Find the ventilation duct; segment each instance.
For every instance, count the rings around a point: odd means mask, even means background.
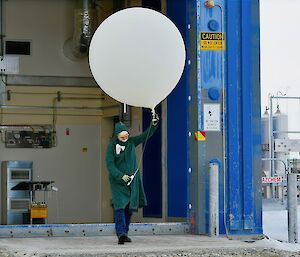
[[[87,56],[91,39],[96,29],[97,23],[97,19],[96,0],[77,0],[76,5],[74,11],[74,30],[73,37],[67,40],[64,45],[64,52],[65,56],[74,61],[76,61]]]
[[[1,60],[3,59],[4,51],[4,40],[3,40],[5,35],[4,34],[4,9],[3,0],[0,0],[0,54]]]

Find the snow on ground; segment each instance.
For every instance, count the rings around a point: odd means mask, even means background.
[[[268,211],[263,211],[263,233],[269,237],[278,240],[285,242],[288,242],[288,227],[287,210],[270,210]]]
[[[277,199],[264,199],[263,204],[263,233],[271,239],[267,241],[270,245],[271,243],[275,249],[278,249],[291,251],[300,251],[300,244],[293,244],[285,243],[288,242],[288,221],[287,214],[286,201],[282,202]],[[300,233],[300,205],[298,205],[298,233]],[[262,240],[262,243],[266,243],[266,240]]]
[[[283,242],[281,242],[275,239],[269,238],[270,239],[264,238],[266,239],[255,241],[257,242],[253,243],[253,247],[258,248],[269,248],[281,251],[298,252],[300,251],[300,244],[295,244]]]

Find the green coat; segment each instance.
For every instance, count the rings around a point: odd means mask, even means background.
[[[150,125],[150,127],[140,135],[132,137],[130,136],[126,143],[121,142],[117,139],[117,135],[122,131],[128,131],[125,125],[121,122],[116,124],[114,133],[114,137],[111,143],[107,146],[106,159],[106,164],[109,174],[109,179],[112,193],[112,197],[113,205],[115,210],[120,209],[124,209],[130,202],[130,209],[137,209],[147,205],[147,202],[140,174],[140,171],[137,172],[132,182],[129,187],[122,179],[123,175],[132,175],[139,168],[137,158],[136,159],[135,147],[144,142],[153,135],[157,127],[157,126]],[[125,146],[125,150],[118,154],[116,152],[116,144],[123,146]]]

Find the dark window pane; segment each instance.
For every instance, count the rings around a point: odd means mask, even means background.
[[[6,49],[5,53],[7,54],[22,55],[30,55],[30,42],[16,41],[6,41]]]

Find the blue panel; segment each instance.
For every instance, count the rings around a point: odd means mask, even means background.
[[[168,217],[187,217],[187,168],[188,159],[187,136],[187,120],[188,110],[187,101],[188,93],[187,74],[185,72],[176,88],[167,99],[168,118],[167,133],[167,143],[168,141],[167,150],[168,166],[167,183],[168,191],[167,189],[168,199]],[[181,0],[175,1],[171,0],[167,2],[167,15],[177,26],[181,32],[186,41],[186,0]]]
[[[201,72],[202,66],[202,62],[201,64],[202,58],[202,54],[200,50],[200,37],[202,21],[201,20],[202,18],[201,13],[201,9],[203,9],[203,1],[201,0],[197,0],[197,86],[198,106],[198,114],[197,118],[198,122],[198,131],[204,130],[203,129],[202,110],[202,70]]]
[[[167,179],[168,195],[168,217],[186,217],[187,213],[187,169],[188,171],[187,162],[187,132],[186,113],[187,109],[182,107],[181,103],[186,97],[186,90],[185,83],[181,82],[176,89],[168,98],[168,127],[167,132],[168,136],[168,148],[167,152],[168,164],[167,163],[168,171]]]
[[[253,167],[252,163],[253,155],[253,138],[252,127],[253,111],[252,113],[253,90],[252,86],[253,80],[249,79],[253,73],[251,67],[252,55],[252,51],[247,47],[242,47],[242,64],[243,68],[242,73],[242,109],[243,119],[242,123],[243,131],[242,129],[243,135],[243,154],[243,190],[244,212],[244,229],[253,229],[254,225],[253,214],[254,208],[253,201],[254,199],[252,175],[253,177]],[[251,37],[253,36],[251,32],[251,23],[248,21],[251,21],[251,1],[245,1],[242,6],[242,10],[241,14],[243,18],[242,23],[243,32],[242,35],[242,46],[251,45]]]
[[[186,66],[187,79],[188,95],[192,95],[191,101],[188,108],[188,121],[187,128],[197,130],[198,124],[198,116],[199,114],[197,106],[198,106],[198,99],[202,99],[198,95],[198,82],[197,75],[198,77],[197,69],[199,61],[198,56],[197,48],[198,44],[195,40],[197,37],[197,24],[198,10],[196,1],[186,1],[186,11],[188,32],[186,33],[186,37],[185,41],[187,50],[187,59],[190,60],[190,65]],[[194,235],[198,231],[200,231],[202,226],[196,222],[202,214],[196,209],[200,210],[196,203],[200,204],[199,198],[199,194],[194,192],[198,191],[197,183],[195,180],[195,173],[189,171],[187,178],[187,188],[188,186],[187,195],[188,203],[194,205],[195,208],[188,208],[187,213],[187,219],[190,223],[191,227],[191,231]],[[194,151],[196,150],[197,144],[192,145],[189,140],[187,150],[188,158],[187,156],[188,167],[192,168],[196,167],[198,163],[198,159]],[[191,116],[193,117],[191,120]]]
[[[228,187],[228,204],[229,226],[229,233],[234,234],[262,234],[261,213],[260,154],[260,98],[259,69],[259,0],[245,0],[241,1],[227,0],[227,49],[228,62],[227,107],[227,123]]]
[[[147,207],[143,208],[143,213],[145,217],[155,217],[159,218],[162,217],[162,172],[161,149],[162,144],[161,135],[161,125],[148,143],[144,154],[143,163],[143,167],[144,171],[143,178],[144,187],[147,198],[148,203]],[[161,0],[142,0],[142,6],[149,8],[159,11],[161,10]],[[143,110],[143,129],[147,128],[151,120],[151,116],[149,110]],[[161,107],[155,109],[161,118]]]
[[[223,85],[221,76],[225,77],[226,107],[226,113],[223,117],[225,122],[227,149],[226,155],[227,166],[223,168],[226,176],[225,185],[221,181],[220,186],[220,231],[225,233],[225,224],[222,215],[226,215],[226,226],[229,234],[262,234],[261,214],[260,161],[259,151],[260,117],[259,52],[259,0],[238,0],[216,1],[217,5],[212,10],[204,7],[204,0],[197,0],[197,26],[198,38],[197,45],[198,49],[197,60],[198,70],[197,74],[198,110],[198,130],[203,129],[202,118],[202,95],[203,89],[215,88],[221,90]],[[187,140],[187,109],[188,84],[193,85],[194,81],[189,82],[186,73],[178,86],[168,98],[168,213],[170,217],[177,217],[186,212],[186,184],[187,178],[186,171],[188,167],[189,155]],[[223,31],[226,25],[226,68],[224,73],[222,69],[222,51],[200,51],[199,33],[209,31]],[[182,15],[185,9],[190,19],[195,18],[186,8],[185,1],[173,1],[169,0],[167,4],[168,8],[168,15],[181,30],[187,43],[187,38],[185,34],[186,16]],[[201,169],[201,181],[196,181],[202,185],[190,183],[197,187],[206,185],[207,178]],[[206,153],[205,143],[200,143],[199,147],[202,160]],[[227,188],[224,204],[223,186]],[[192,6],[196,1],[188,0],[188,6]],[[205,219],[196,213],[199,219]],[[226,2],[226,10],[222,5]],[[203,163],[198,163],[201,168]],[[207,208],[204,213],[208,213]]]
[[[203,130],[202,106],[203,102],[202,97],[204,90],[208,89],[208,98],[216,103],[222,104],[221,94],[225,85],[226,74],[225,72],[226,68],[225,66],[226,56],[225,51],[219,50],[201,50],[200,45],[200,38],[201,32],[221,32],[226,33],[226,26],[225,13],[226,11],[222,0],[216,2],[216,7],[211,9],[205,7],[205,0],[198,0],[198,12],[199,14],[197,18],[198,34],[198,95],[199,99],[198,104],[198,118],[199,116],[198,125],[198,130]],[[200,186],[205,186],[205,191],[206,193],[205,198],[206,232],[208,231],[209,221],[209,193],[207,168],[207,158],[205,155],[208,148],[209,140],[206,142],[200,142],[202,149],[204,153],[201,153],[202,159],[199,161],[204,162],[205,167],[203,171],[201,171],[201,179],[205,182]],[[224,170],[223,166],[220,170],[219,197],[219,215],[220,233],[225,233],[224,214],[225,216],[224,205]],[[219,144],[220,148],[222,143],[220,140]],[[226,126],[226,124],[222,126]]]
[[[147,198],[148,205],[143,208],[143,213],[145,217],[151,217],[162,218],[162,171],[161,148],[162,144],[161,135],[161,124],[153,136],[144,145],[145,149],[143,157],[143,180],[144,188]],[[151,121],[151,113],[149,109],[143,109],[143,129],[146,129],[149,125]],[[156,108],[156,111],[161,118],[161,108],[160,106]]]
[[[253,81],[252,89],[253,87],[252,96],[252,113],[253,121],[252,125],[253,141],[253,175],[254,211],[254,231],[259,234],[263,234],[262,227],[262,195],[261,172],[261,154],[259,153],[261,150],[261,119],[260,84],[260,21],[259,4],[259,0],[254,0],[256,1],[251,1],[251,5],[249,8],[249,12],[251,9],[251,18],[248,23],[251,23],[252,34],[251,41],[251,72],[250,76]]]
[[[241,29],[240,24],[241,20],[240,11],[241,5],[240,1],[227,1],[227,82],[227,147],[228,165],[227,169],[228,183],[228,208],[227,210],[229,218],[229,226],[230,230],[242,230],[242,198],[241,200],[242,192],[241,166],[242,160],[240,154],[242,148],[240,135],[241,129],[241,121],[240,104],[241,100],[240,96],[241,82]]]
[[[261,174],[260,147],[260,118],[260,82],[259,75],[260,71],[259,66],[260,61],[259,57],[259,0],[252,1],[248,0],[243,2],[242,9],[242,15],[243,19],[242,24],[243,29],[242,40],[242,45],[248,47],[243,47],[243,100],[244,98],[243,105],[243,140],[244,144],[243,148],[244,170],[244,184],[244,229],[251,229],[253,233],[262,233],[261,214],[261,187],[260,178]]]
[[[201,76],[201,88],[207,88],[213,87],[222,88],[222,51],[201,51],[201,56],[200,54],[201,62],[200,70]],[[223,11],[218,7],[210,9],[204,7],[204,2],[206,1],[201,1],[200,10],[200,14],[198,28],[200,28],[200,32],[221,32],[224,30],[224,26],[222,17]],[[216,22],[219,24],[218,28],[211,30],[209,25]]]

